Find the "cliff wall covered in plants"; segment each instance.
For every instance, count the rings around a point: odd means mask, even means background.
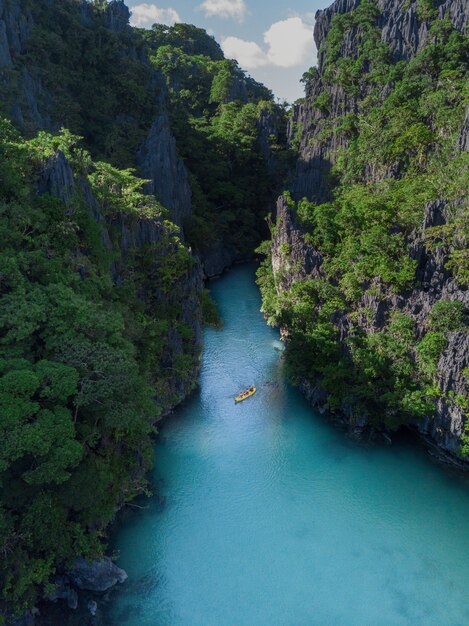
[[[286,359],[292,379],[301,386],[314,405],[339,419],[354,433],[389,431],[403,424],[414,426],[427,440],[440,458],[466,467],[469,366],[468,311],[469,307],[468,200],[468,74],[467,3],[387,0],[338,1],[316,15],[315,39],[319,50],[319,64],[304,75],[306,97],[293,108],[289,129],[290,144],[297,152],[297,163],[289,191],[279,198],[271,242],[261,246],[267,258],[258,276],[264,297],[264,311],[270,322],[282,326],[287,342]]]

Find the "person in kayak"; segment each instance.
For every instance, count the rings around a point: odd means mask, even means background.
[[[236,402],[239,402],[251,396],[256,392],[256,388],[252,384],[250,387],[243,392],[240,393],[235,399]]]

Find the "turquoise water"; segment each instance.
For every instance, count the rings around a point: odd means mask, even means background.
[[[223,331],[206,330],[204,359],[199,391],[163,425],[156,445],[155,490],[160,494],[141,504],[149,507],[124,517],[113,543],[120,553],[119,565],[126,569],[130,579],[112,595],[105,621],[114,626],[264,626],[469,625],[469,491],[462,482],[431,463],[417,446],[402,442],[388,448],[358,446],[312,411],[300,394],[285,383],[277,331],[267,328],[259,311],[260,301],[252,266],[241,266],[211,286],[225,322]],[[255,397],[235,406],[233,395],[253,382],[260,388]]]

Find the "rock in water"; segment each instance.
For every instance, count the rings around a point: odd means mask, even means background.
[[[91,615],[95,616],[97,611],[98,606],[96,601],[92,600],[90,600],[87,605],[88,610],[90,611]]]
[[[109,557],[105,557],[101,560],[97,560],[92,562],[88,562],[82,557],[74,560],[72,568],[66,572],[72,584],[80,589],[98,592],[103,592],[113,587],[118,583],[123,583],[128,577],[126,572],[114,564]]]

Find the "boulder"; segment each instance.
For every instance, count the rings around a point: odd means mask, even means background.
[[[72,567],[67,571],[67,575],[71,583],[76,587],[82,590],[87,590],[97,592],[103,592],[113,587],[118,583],[123,583],[128,577],[126,572],[113,563],[109,557],[104,557],[103,559],[90,562],[86,561],[82,556],[73,561]]]

